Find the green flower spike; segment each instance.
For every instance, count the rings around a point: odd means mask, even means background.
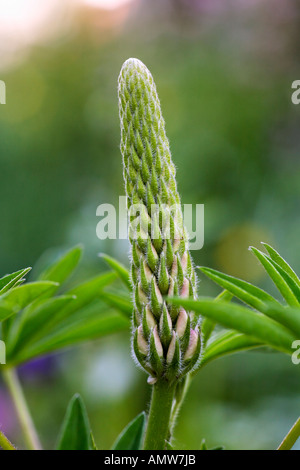
[[[201,343],[199,320],[194,317],[193,313],[170,305],[164,299],[168,296],[196,297],[196,277],[188,248],[188,238],[184,227],[179,195],[177,189],[175,172],[155,84],[151,74],[144,64],[136,59],[128,59],[123,65],[119,78],[119,106],[121,129],[121,149],[128,209],[130,218],[129,237],[131,244],[131,278],[134,293],[133,336],[133,351],[138,363],[150,374],[149,383],[153,384],[161,377],[170,382],[178,380],[195,367],[200,357]]]

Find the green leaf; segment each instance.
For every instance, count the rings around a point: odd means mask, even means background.
[[[118,275],[130,292],[131,290],[132,292],[132,285],[131,285],[129,272],[123,265],[113,258],[105,254],[101,253],[98,255],[103,258],[106,262]]]
[[[255,309],[262,312],[274,320],[280,323],[289,329],[294,333],[300,335],[300,311],[292,310],[288,310],[267,293],[256,287],[244,281],[242,281],[233,277],[208,268],[202,268],[201,270],[214,281],[229,291],[238,298]],[[281,271],[281,267],[278,264],[277,269]],[[271,263],[277,264],[272,259]],[[285,274],[283,271],[282,275],[284,278]],[[289,281],[294,282],[291,277]]]
[[[118,294],[110,292],[103,292],[101,295],[101,299],[102,299],[110,306],[115,308],[125,315],[126,317],[130,319],[132,315],[133,307],[133,305],[131,299],[127,296],[122,296]]]
[[[171,443],[167,441],[166,444],[166,450],[175,450]]]
[[[13,273],[5,276],[0,279],[0,295],[4,294],[6,292],[13,287],[16,286],[17,282],[22,280],[25,276],[31,269],[31,267],[26,268]]]
[[[118,437],[113,446],[111,450],[141,450],[143,442],[143,438],[145,429],[146,421],[146,416],[144,412],[142,412],[132,421],[130,422]]]
[[[12,355],[7,357],[7,362],[15,366],[34,358],[69,346],[73,346],[81,342],[95,339],[129,329],[131,323],[125,317],[107,310],[107,306],[97,302],[93,305],[90,305],[75,312],[63,321],[59,323],[46,335],[42,335],[38,340],[36,335],[32,340],[17,351],[13,351]]]
[[[28,305],[32,302],[38,297],[53,290],[58,284],[53,282],[47,281],[40,281],[23,285],[10,290],[4,294],[0,296],[0,322],[8,318],[12,315],[17,313]]]
[[[14,446],[12,444],[0,429],[0,450],[16,450]]]
[[[63,312],[63,316],[65,317],[76,310],[86,305],[97,297],[101,297],[102,289],[112,283],[116,278],[116,274],[112,272],[109,272],[95,277],[67,291],[64,295],[72,296],[76,296],[76,302],[70,304],[65,308]]]
[[[204,318],[201,325],[202,336],[203,344],[205,345],[210,337],[217,323],[208,318]],[[223,290],[215,299],[216,302],[221,300],[230,302],[232,298],[232,294],[230,293],[226,290]]]
[[[54,298],[38,300],[29,305],[15,321],[10,330],[6,341],[8,354],[12,351],[20,348],[35,336],[41,335],[50,319],[53,320],[68,303],[77,299],[73,296],[60,296]]]
[[[200,268],[202,272],[219,285],[223,288],[226,289],[233,295],[252,307],[261,312],[265,312],[269,308],[269,304],[273,302],[278,305],[281,305],[273,297],[261,289],[258,288],[249,283],[229,275],[227,275],[213,269],[202,267],[204,268]]]
[[[38,279],[52,281],[61,284],[70,276],[77,266],[81,258],[83,249],[81,246],[76,246],[70,250],[62,256],[54,263],[43,272],[40,275]]]
[[[219,358],[223,356],[250,349],[260,347],[262,343],[253,338],[235,331],[225,331],[227,332],[222,332],[216,335],[206,347],[201,361],[200,367],[201,367],[211,361]]]
[[[281,351],[291,354],[291,344],[297,337],[291,333],[283,326],[269,318],[255,312],[247,308],[232,303],[220,302],[215,302],[209,299],[195,301],[187,299],[174,298],[167,300],[176,305],[180,305],[187,309],[207,317],[217,322],[226,328],[233,329],[245,334],[261,342],[269,345]]]
[[[276,250],[269,245],[265,243],[262,243],[263,245],[267,250],[269,254],[271,259],[277,263],[294,281],[298,286],[300,289],[300,280],[294,271],[291,267],[279,254]]]
[[[223,450],[226,448],[223,446],[219,446],[209,449],[207,448],[206,441],[204,438],[201,442],[200,447],[199,451],[200,450],[212,450],[210,451],[217,450]]]
[[[116,278],[116,274],[111,272],[96,277],[68,291],[64,297],[64,300],[73,296],[74,300],[68,301],[58,309],[53,316],[49,313],[52,308],[52,304],[43,303],[50,309],[47,314],[48,320],[44,322],[42,320],[42,311],[38,316],[39,328],[34,328],[35,332],[31,337],[26,339],[26,344],[22,343],[15,345],[13,340],[10,348],[10,343],[8,343],[7,353],[8,357],[7,361],[12,364],[19,364],[37,356],[45,354],[52,351],[84,341],[121,331],[128,328],[129,321],[123,317],[110,311],[104,303],[99,301],[101,297],[102,289],[110,283]]]
[[[282,276],[268,257],[268,256],[263,253],[255,248],[254,247],[250,247],[251,250],[261,263],[271,278],[283,297],[289,305],[294,306],[299,306],[299,303],[291,288],[289,286],[286,281]]]
[[[277,449],[278,450],[291,450],[298,439],[299,439],[300,435],[300,417],[299,417],[287,434]]]
[[[68,406],[67,411],[62,426],[56,448],[58,450],[94,450],[93,441],[91,437],[91,430],[85,406],[80,396],[78,394],[73,397]]]
[[[69,302],[57,312],[57,314],[48,319],[40,330],[40,336],[44,336],[50,333],[56,326],[74,313],[87,306],[102,295],[102,289],[112,283],[116,278],[116,273],[109,272],[95,277],[65,292],[65,297],[72,297],[76,299],[72,302]]]
[[[205,438],[204,440],[203,438],[200,445],[200,449],[198,450],[208,450],[207,447]]]
[[[300,305],[300,289],[295,281],[291,278],[287,272],[285,272],[281,266],[273,260],[267,256],[267,257],[285,281],[288,286],[295,296],[297,300],[299,305]]]
[[[300,337],[300,308],[291,307],[287,306],[275,305],[270,305],[268,310],[266,310],[265,314],[276,321],[280,323],[292,331],[296,336]]]

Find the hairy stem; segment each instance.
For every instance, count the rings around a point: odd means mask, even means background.
[[[300,436],[300,416],[298,419],[285,437],[281,443],[277,450],[290,450]]]
[[[16,370],[11,368],[5,368],[3,371],[3,376],[7,386],[10,392],[23,432],[27,445],[30,450],[40,450],[42,449],[34,424],[26,402],[25,398]]]
[[[181,383],[177,385],[177,389],[176,391],[175,398],[176,400],[172,410],[170,431],[171,435],[176,422],[176,421],[183,403],[191,383],[192,379],[191,374],[188,374]]]
[[[2,448],[4,450],[15,450],[14,446],[11,443],[4,434],[0,431],[0,448]]]
[[[152,396],[146,433],[144,445],[144,450],[164,450],[169,436],[170,422],[172,412],[172,408],[176,384],[175,382],[170,385],[166,380],[162,379],[155,384],[153,386]]]

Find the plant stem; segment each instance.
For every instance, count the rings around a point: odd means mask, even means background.
[[[164,450],[166,445],[166,441],[169,435],[170,422],[176,382],[170,385],[166,380],[162,379],[155,384],[153,386],[152,396],[146,433],[144,445],[144,450]]]
[[[4,434],[0,431],[0,447],[4,450],[15,450],[14,446],[11,443]]]
[[[281,443],[277,450],[290,450],[300,436],[300,416],[298,419],[285,437]]]
[[[171,424],[170,428],[171,434],[174,427],[179,413],[192,380],[191,374],[188,374],[179,385],[180,389],[178,391],[178,385],[175,394],[175,398],[176,400],[172,410],[171,420]]]
[[[11,368],[4,368],[3,373],[4,379],[12,397],[17,414],[22,428],[25,439],[30,450],[40,450],[42,449],[34,424],[28,408],[18,376],[16,370]]]

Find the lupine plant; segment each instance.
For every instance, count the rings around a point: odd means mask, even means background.
[[[300,280],[293,270],[273,248],[264,243],[266,253],[252,247],[252,251],[279,290],[280,301],[252,284],[209,268],[200,268],[200,272],[222,287],[218,298],[198,297],[197,278],[189,249],[188,236],[184,226],[175,176],[175,172],[155,84],[149,70],[138,59],[129,59],[123,65],[119,79],[119,98],[123,170],[129,217],[130,270],[108,255],[101,255],[111,270],[69,289],[63,286],[78,264],[82,249],[78,246],[68,252],[30,283],[23,284],[30,267],[0,278],[0,305],[1,337],[6,346],[6,364],[0,366],[4,380],[11,395],[29,449],[42,449],[41,444],[27,405],[17,373],[17,367],[35,358],[75,344],[131,328],[132,354],[136,363],[148,376],[148,384],[153,390],[148,414],[142,413],[132,420],[112,445],[112,450],[172,450],[172,439],[176,418],[193,377],[207,364],[225,355],[256,348],[269,348],[292,355],[294,341],[300,338]],[[81,398],[75,394],[69,405],[57,441],[56,450],[97,450],[92,434],[86,410]],[[290,449],[300,434],[300,423],[299,419],[277,449]],[[0,431],[0,446],[6,450],[15,450],[14,445]],[[205,442],[198,447],[206,451]],[[121,280],[126,290],[120,288]]]

